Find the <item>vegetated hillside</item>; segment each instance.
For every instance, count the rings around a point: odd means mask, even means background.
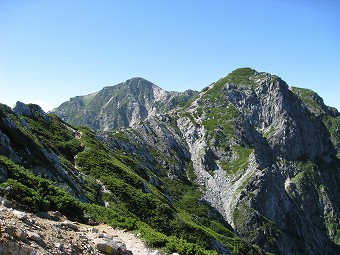
[[[1,195],[12,201],[16,207],[22,210],[33,212],[57,210],[71,219],[86,222],[100,222],[128,230],[136,230],[147,244],[154,247],[161,247],[164,251],[185,254],[265,254],[262,250],[236,235],[231,227],[219,213],[208,203],[201,199],[204,188],[194,182],[195,178],[189,157],[183,159],[186,169],[191,169],[189,178],[183,171],[181,175],[167,174],[167,168],[160,165],[148,165],[146,161],[135,156],[130,156],[123,150],[112,149],[97,138],[89,128],[75,128],[54,115],[46,115],[38,105],[28,105],[18,102],[13,110],[5,105],[0,105],[0,188]]]
[[[184,106],[173,110],[165,114],[150,116],[141,123],[137,123],[131,127],[102,133],[98,136],[112,147],[128,153],[161,178],[185,181],[188,180],[201,188],[201,201],[215,209],[232,228],[240,235],[251,243],[275,254],[339,254],[340,234],[339,222],[340,210],[340,167],[339,154],[340,116],[337,109],[325,106],[321,98],[315,93],[307,89],[291,88],[279,77],[268,73],[262,73],[250,68],[240,68],[206,88],[195,98]],[[166,194],[170,200],[176,198],[178,189],[167,188]],[[195,210],[190,212],[201,222],[199,211]]]
[[[118,127],[127,127],[140,122],[150,115],[158,113],[163,113],[185,103],[199,92],[189,90],[182,92],[169,92],[162,89],[150,82],[142,78],[133,78],[122,83],[112,86],[106,87],[99,91],[85,96],[79,96],[72,98],[55,109],[52,112],[59,116],[65,121],[73,125],[82,126],[87,126],[94,130],[111,130]]]

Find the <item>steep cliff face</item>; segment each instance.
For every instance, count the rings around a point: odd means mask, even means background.
[[[166,91],[146,80],[142,78],[133,78],[117,85],[104,88],[98,92],[83,96],[78,96],[70,99],[70,101],[64,103],[52,111],[66,121],[74,125],[87,126],[94,130],[111,130],[118,127],[128,127],[143,120],[148,116],[168,111],[174,108],[180,104],[183,104],[192,97],[198,93],[190,90],[181,93],[177,92],[170,92]]]
[[[258,73],[253,69],[238,69],[206,90],[188,110],[192,118],[179,118],[178,123],[193,155],[193,165],[199,181],[206,187],[205,199],[221,212],[232,226],[243,236],[272,252],[282,254],[316,254],[326,252],[334,252],[332,242],[339,243],[339,222],[339,161],[329,132],[322,119],[309,110],[280,78],[266,73]],[[189,135],[196,132],[206,135],[192,140]],[[340,113],[334,112],[329,118],[338,118]],[[193,123],[197,123],[194,130]]]
[[[251,242],[275,254],[337,254],[339,242],[340,184],[338,148],[339,144],[339,113],[334,109],[325,106],[318,96],[309,101],[301,95],[301,89],[291,88],[279,77],[266,73],[260,73],[248,67],[237,70],[203,90],[192,103],[183,108],[173,110],[166,115],[150,116],[143,123],[134,125],[129,131],[121,130],[126,136],[124,141],[117,135],[107,142],[113,147],[122,148],[131,146],[131,141],[139,141],[143,146],[143,151],[137,148],[125,150],[147,160],[150,165],[160,164],[167,174],[180,178],[185,174],[189,176],[204,190],[202,199],[218,211],[236,232]],[[162,153],[149,153],[154,150]]]

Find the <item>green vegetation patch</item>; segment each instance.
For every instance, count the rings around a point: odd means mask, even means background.
[[[234,175],[238,173],[238,172],[247,168],[249,164],[249,156],[253,153],[255,149],[251,148],[244,147],[238,146],[233,146],[233,150],[238,156],[239,157],[235,160],[226,162],[227,161],[222,161],[220,162],[220,166],[226,171],[228,175]]]
[[[207,129],[206,135],[209,143],[214,142],[213,145],[226,148],[227,150],[229,147],[229,141],[235,137],[236,133],[236,121],[239,116],[239,112],[236,107],[230,104],[226,107],[216,107],[209,109],[205,109],[206,116],[203,122],[204,127]]]
[[[40,118],[33,119],[28,117],[27,120],[30,126],[31,131],[37,136],[40,141],[52,147],[57,154],[61,154],[63,157],[72,162],[74,160],[74,156],[79,152],[82,151],[83,147],[79,139],[76,138],[75,132],[78,132],[78,130],[73,128],[64,122],[58,117],[54,115],[49,115],[51,122],[44,121]]]
[[[43,178],[37,176],[27,169],[12,162],[11,160],[4,156],[0,156],[0,165],[6,167],[8,174],[8,180],[0,185],[3,187],[12,186],[13,191],[6,197],[25,207],[26,210],[37,212],[43,210],[57,210],[65,214],[78,219],[82,217],[83,208],[82,204],[68,193],[54,186],[52,182]]]
[[[219,254],[216,251],[212,250],[205,250],[203,249],[198,245],[194,243],[190,243],[185,240],[186,239],[174,237],[170,237],[166,245],[166,251],[172,253],[177,253],[185,255],[215,255]]]
[[[311,108],[318,111],[319,112],[323,112],[320,105],[319,104],[315,99],[319,97],[315,91],[309,89],[303,88],[292,87],[292,91],[299,97],[302,102],[310,108]]]
[[[324,213],[324,217],[325,225],[328,231],[328,234],[333,241],[338,245],[340,245],[340,223],[337,219],[337,217],[336,212],[335,214],[333,210],[325,210]],[[327,203],[328,197],[327,190],[326,192],[326,187],[322,184],[320,185],[319,186],[319,190],[318,190],[321,203]]]
[[[273,134],[274,134],[275,130],[274,126],[273,128],[272,126],[268,131],[263,133],[263,137],[267,139]]]
[[[293,182],[299,185],[303,185],[303,182],[305,182],[309,183],[309,181],[314,180],[314,181],[318,180],[319,176],[318,172],[316,170],[317,165],[313,162],[309,160],[305,161],[297,161],[296,164],[297,168],[301,170],[291,179],[291,182]],[[315,182],[312,183],[319,183],[319,181]]]
[[[255,83],[251,77],[255,76],[257,73],[257,71],[253,69],[249,68],[238,68],[226,76],[226,82],[238,85],[255,85]]]
[[[131,140],[128,134],[125,132],[121,130],[116,130],[112,132],[108,135],[111,137],[111,136],[117,139],[118,139],[123,142],[130,142]]]
[[[88,95],[82,97],[82,99],[86,107],[93,99],[94,99],[98,92],[94,92],[96,93],[92,93]]]
[[[331,140],[339,152],[340,150],[340,131],[339,133],[340,127],[340,116],[334,117],[330,117],[332,116],[325,115],[322,120],[330,134]],[[340,151],[337,155],[338,159],[340,159]]]
[[[249,174],[238,188],[237,187],[236,194],[238,194],[243,191],[246,186],[252,178],[252,177],[255,175],[251,174],[250,175]]]
[[[180,251],[184,254],[216,254],[211,250],[211,240],[216,240],[220,242],[233,252],[233,254],[248,254],[252,249],[237,236],[233,233],[230,225],[225,221],[221,215],[202,200],[202,192],[195,186],[186,185],[176,180],[168,180],[165,184],[167,189],[174,199],[174,205],[177,210],[177,217],[170,223],[173,230],[166,245],[166,251],[171,252]]]
[[[193,115],[191,115],[193,114],[189,112],[185,112],[181,114],[183,115],[181,116],[189,118],[192,123],[196,126],[198,126],[198,124]]]

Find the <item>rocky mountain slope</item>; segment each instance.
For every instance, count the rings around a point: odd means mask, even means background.
[[[250,242],[274,254],[335,254],[339,252],[340,236],[339,219],[340,199],[339,150],[340,116],[336,109],[325,106],[321,98],[310,90],[290,87],[279,77],[266,73],[260,73],[247,67],[237,70],[203,90],[194,101],[179,109],[175,109],[167,114],[151,116],[144,121],[129,128],[101,134],[102,139],[113,148],[117,148],[136,156],[156,173],[183,180],[188,177],[203,189],[202,200],[217,210],[236,232]]]
[[[21,208],[31,211],[58,210],[70,219],[87,223],[96,221],[127,229],[136,231],[147,244],[158,248],[163,252],[177,252],[183,254],[263,254],[267,252],[275,254],[340,254],[340,114],[336,109],[326,106],[318,95],[310,90],[288,86],[280,77],[248,68],[240,68],[197,93],[193,92],[184,93],[166,92],[139,77],[84,97],[77,97],[57,108],[56,113],[65,120],[90,127],[95,133],[88,128],[76,128],[51,114],[47,115],[37,106],[18,103],[14,109],[2,105],[0,113],[0,177],[3,194]]]
[[[172,109],[179,105],[184,103],[198,93],[190,90],[181,93],[177,92],[170,92],[166,91],[146,80],[142,78],[133,78],[122,83],[112,86],[106,87],[99,91],[85,96],[78,96],[70,99],[70,101],[64,103],[52,111],[70,124],[80,126],[87,126],[94,130],[111,130],[118,127],[128,127],[143,120],[147,117],[159,113],[163,113]]]

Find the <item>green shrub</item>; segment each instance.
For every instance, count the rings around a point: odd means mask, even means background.
[[[12,186],[12,191],[8,196],[7,198],[13,201],[19,205],[30,211],[37,212],[41,210],[45,210],[49,209],[49,201],[45,199],[35,190],[26,186],[20,182],[17,181],[13,179],[8,179],[6,182],[1,184],[2,187]]]
[[[166,251],[171,253],[176,252],[182,255],[216,255],[219,254],[215,251],[209,250],[205,250],[198,245],[196,244],[187,242],[185,239],[174,237],[173,236],[168,238],[168,242],[166,244]]]
[[[92,219],[100,222],[108,224],[113,227],[125,229],[130,230],[134,230],[138,229],[138,223],[139,221],[137,217],[131,213],[123,206],[119,204],[115,204],[115,206],[107,208],[103,206],[96,204],[86,204],[85,206],[84,217],[88,219]]]
[[[139,228],[140,235],[141,237],[148,246],[155,247],[165,247],[165,246],[167,242],[167,236],[151,228],[144,224],[141,224],[141,226]]]

